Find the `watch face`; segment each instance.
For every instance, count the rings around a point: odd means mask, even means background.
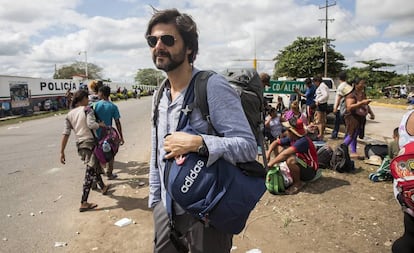
[[[208,150],[206,146],[205,145],[201,145],[203,146],[200,146],[198,150],[198,154],[201,156],[208,156]]]

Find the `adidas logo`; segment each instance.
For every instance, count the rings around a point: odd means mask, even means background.
[[[185,180],[182,186],[181,187],[181,192],[185,194],[186,193],[188,192],[196,179],[198,177],[199,173],[204,166],[205,165],[204,161],[200,160],[198,160],[195,166],[191,169],[189,173],[185,178]]]

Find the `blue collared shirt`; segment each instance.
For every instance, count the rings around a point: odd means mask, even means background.
[[[246,162],[255,160],[257,153],[257,144],[241,105],[240,97],[223,76],[218,74],[214,74],[209,78],[207,86],[207,98],[211,121],[215,129],[222,136],[207,135],[208,124],[203,119],[199,109],[195,108],[190,115],[190,123],[192,127],[197,133],[201,135],[209,151],[209,155],[207,166],[209,166],[221,157],[234,164],[241,162]],[[166,189],[163,181],[165,162],[162,160],[166,153],[164,149],[164,136],[175,131],[177,127],[186,89],[181,92],[174,101],[171,101],[170,90],[169,85],[167,84],[160,101],[158,108],[158,143],[156,140],[156,133],[154,124],[152,128],[152,144],[149,179],[149,207],[153,208],[158,202],[162,200],[165,206]],[[192,74],[193,77],[199,70],[194,68]],[[176,208],[177,214],[183,213],[178,209]],[[157,168],[155,160],[157,158]]]

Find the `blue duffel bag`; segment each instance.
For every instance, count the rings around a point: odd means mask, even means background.
[[[189,153],[180,158],[179,166],[176,160],[171,160],[167,162],[165,174],[165,183],[167,191],[171,198],[189,213],[195,217],[219,230],[227,233],[236,234],[240,233],[244,228],[249,215],[266,190],[264,177],[259,177],[247,176],[241,169],[233,165],[222,158],[218,160],[209,167],[206,167],[207,162],[207,158],[199,156],[197,153]]]

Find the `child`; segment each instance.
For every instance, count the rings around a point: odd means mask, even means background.
[[[388,146],[388,154],[390,159],[392,159],[396,157],[398,155],[399,151],[399,136],[398,127],[394,129],[393,134],[393,141],[390,142]]]
[[[271,143],[281,135],[283,127],[280,121],[280,114],[277,113],[276,108],[271,107],[269,114],[266,118],[265,121],[265,134]]]

